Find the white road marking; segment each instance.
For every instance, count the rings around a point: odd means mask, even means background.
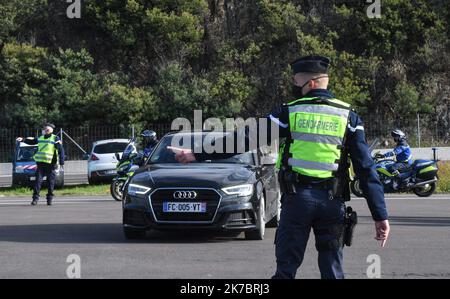
[[[53,202],[55,206],[56,205],[72,204],[87,203],[116,202],[113,198],[108,196],[92,197],[56,197]],[[437,194],[432,196],[428,198],[422,198],[412,194],[410,195],[396,195],[386,196],[385,199],[387,201],[404,200],[422,200],[420,201],[439,200],[446,199],[450,200],[450,194]],[[0,206],[23,205],[30,205],[31,201],[31,194],[30,197],[21,197],[17,198],[11,197],[0,197]],[[46,205],[46,201],[45,196],[40,199],[38,205]],[[360,198],[352,197],[352,200],[347,204],[351,204],[355,200],[361,200],[365,201],[365,198]]]
[[[88,203],[99,202],[116,202],[112,199],[114,198],[109,199],[107,197],[103,198],[79,198],[81,199],[73,198],[66,198],[68,199],[62,198],[55,198],[53,201],[54,205],[67,204]],[[31,198],[14,199],[8,198],[9,199],[4,199],[0,198],[0,205],[30,205],[31,201]],[[46,199],[42,198],[39,202],[38,204],[46,204]]]

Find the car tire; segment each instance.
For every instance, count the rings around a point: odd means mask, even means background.
[[[19,187],[20,185],[19,180],[14,177],[13,177],[12,181],[12,185],[10,186],[15,187]]]
[[[145,238],[146,236],[146,231],[144,230],[132,229],[128,228],[124,228],[124,235],[127,240],[141,240]]]
[[[356,179],[351,181],[350,186],[350,188],[353,194],[358,197],[362,197],[364,196],[363,192],[360,187],[360,181],[357,177]]]
[[[95,185],[96,183],[96,182],[93,178],[89,177],[88,178],[88,184],[91,185]]]
[[[248,240],[264,240],[266,222],[265,224],[265,199],[263,194],[262,194],[259,200],[259,205],[256,217],[256,224],[257,228],[253,230],[251,230],[245,231],[245,239]]]
[[[117,201],[122,201],[123,199],[123,194],[119,191],[123,184],[125,184],[126,183],[122,180],[115,180],[111,183],[110,188],[110,192],[113,198]]]
[[[428,197],[432,195],[435,192],[436,188],[436,184],[434,181],[433,183],[427,185],[428,188],[424,187],[417,187],[413,189],[414,194],[415,194],[420,197]]]
[[[281,194],[279,194],[277,201],[277,212],[275,216],[266,224],[266,227],[273,228],[277,228],[279,225],[281,213]]]
[[[58,189],[62,189],[64,186],[64,178],[61,179],[56,181],[55,187]]]

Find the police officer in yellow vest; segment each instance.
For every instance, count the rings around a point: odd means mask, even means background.
[[[48,123],[44,125],[43,131],[43,135],[37,138],[32,138],[34,137],[24,139],[21,137],[17,138],[17,141],[27,143],[25,144],[33,145],[38,144],[38,149],[34,156],[34,159],[37,165],[36,174],[36,178],[31,205],[37,205],[40,196],[40,192],[44,176],[48,177],[47,178],[48,192],[46,197],[47,201],[47,205],[52,205],[54,187],[56,176],[55,170],[58,164],[64,165],[64,150],[59,137],[53,134],[55,127],[53,124]]]
[[[384,246],[390,231],[382,184],[378,179],[365,137],[363,124],[361,120],[348,104],[337,99],[327,90],[329,59],[321,56],[307,56],[299,59],[291,64],[294,74],[293,92],[296,99],[272,112],[267,118],[278,126],[279,136],[285,140],[280,152],[279,167],[280,165],[279,180],[283,194],[280,223],[275,236],[277,270],[273,278],[295,278],[296,273],[302,262],[311,229],[314,231],[318,256],[318,263],[322,278],[344,278],[343,263],[343,244],[351,245],[351,231],[356,215],[346,208],[344,202],[349,199],[348,178],[349,158],[351,158],[354,170],[362,180],[361,185],[367,200],[370,211],[375,222],[376,239]],[[229,158],[233,153],[194,154],[189,151],[176,152],[176,159],[183,164],[198,160]],[[271,137],[270,126],[267,126],[268,131],[267,135]],[[238,140],[236,131],[233,140]]]

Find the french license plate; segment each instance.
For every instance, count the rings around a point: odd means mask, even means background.
[[[118,172],[115,170],[107,170],[106,173],[106,174],[110,175],[108,174],[115,174]]]
[[[205,213],[206,211],[206,203],[204,202],[195,203],[191,202],[164,202],[163,205],[163,212],[170,213],[174,212],[187,213]]]
[[[36,181],[36,177],[35,176],[31,176],[33,177],[30,177],[30,181]],[[47,178],[45,175],[43,178],[43,180],[44,182]]]

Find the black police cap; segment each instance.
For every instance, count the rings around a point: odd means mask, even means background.
[[[316,73],[325,74],[328,72],[328,68],[330,63],[330,59],[322,56],[313,55],[311,56],[307,56],[300,58],[290,64],[294,72],[294,74],[299,73]]]
[[[44,123],[44,127],[52,127],[50,128],[55,129],[55,125],[54,125],[50,123],[46,123],[45,125]]]

